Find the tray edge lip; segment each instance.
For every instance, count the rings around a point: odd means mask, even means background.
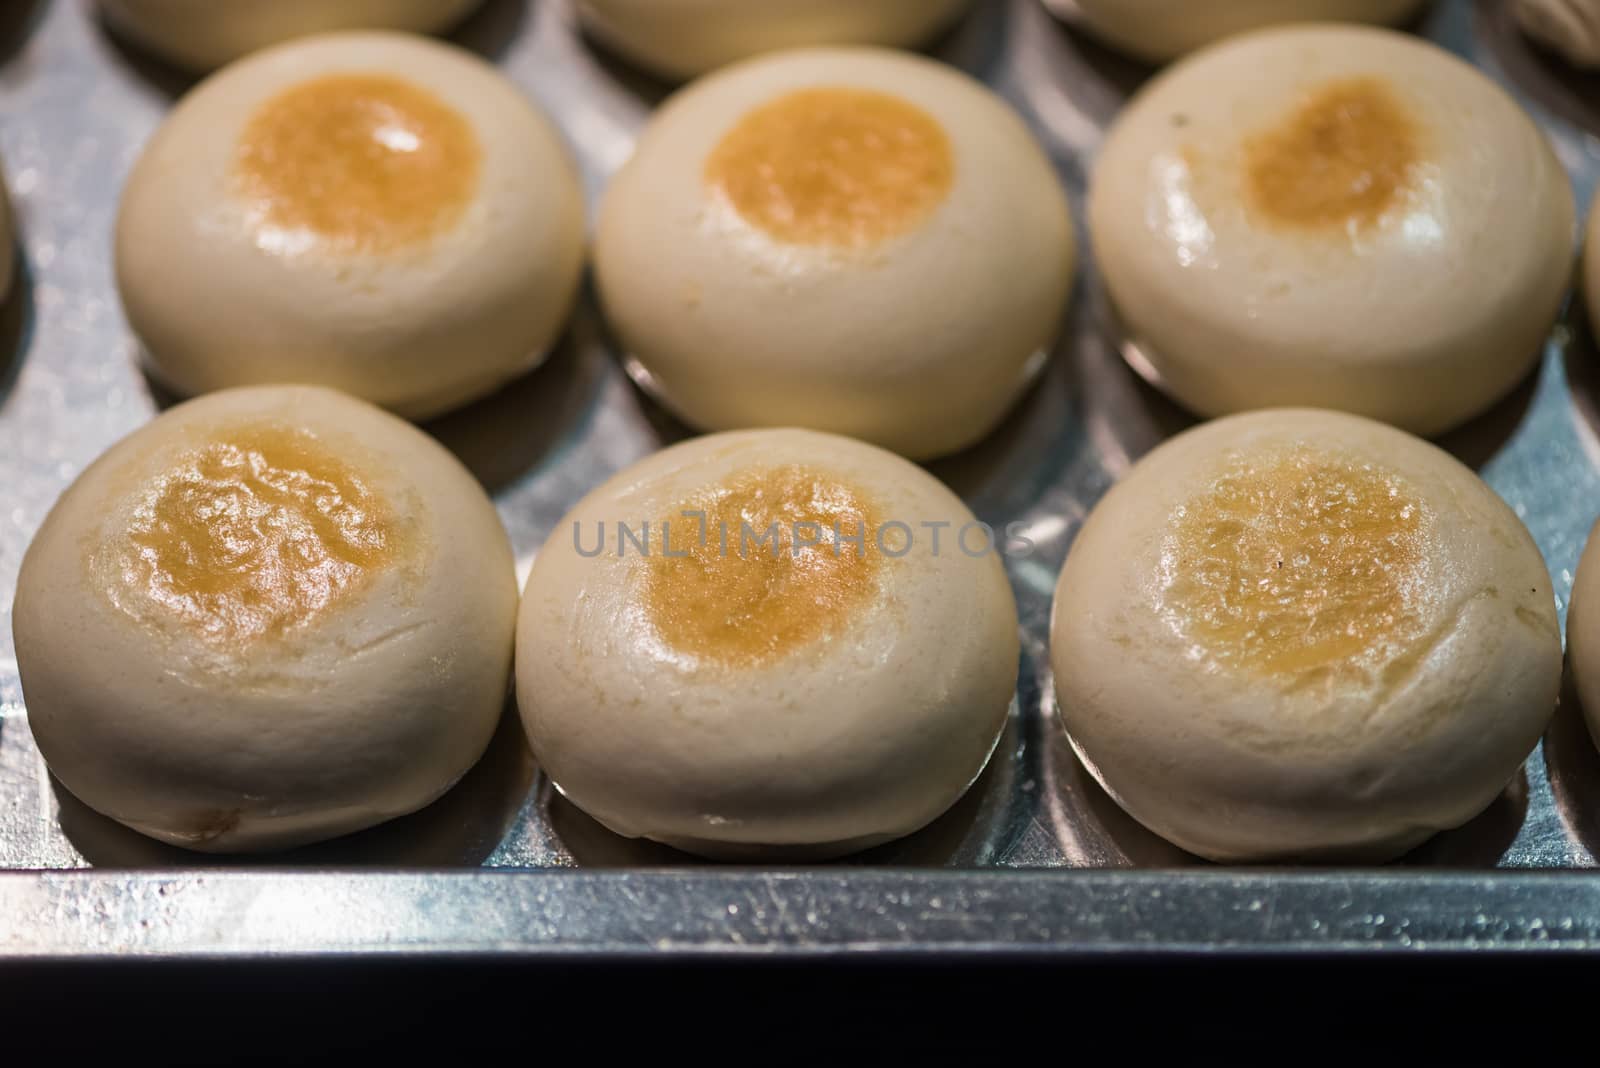
[[[1600,873],[1577,868],[1500,871],[1371,870],[1321,872],[1225,869],[1196,872],[1069,869],[923,871],[895,869],[655,869],[602,871],[571,869],[449,871],[229,870],[207,869],[31,871],[0,873],[0,963],[185,963],[442,960],[644,964],[661,961],[744,962],[1037,962],[1234,959],[1259,957],[1600,956]],[[858,901],[837,928],[811,906],[836,902],[845,883]],[[424,917],[446,893],[459,922],[445,930]],[[126,904],[130,885],[141,903],[157,897],[172,905],[160,914]],[[412,931],[391,931],[396,914],[418,918]]]

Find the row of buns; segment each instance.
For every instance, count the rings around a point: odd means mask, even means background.
[[[1439,434],[1482,412],[1528,372],[1567,292],[1576,211],[1569,181],[1537,125],[1492,81],[1429,43],[1389,31],[1323,26],[1246,34],[1179,63],[1139,92],[1109,132],[1095,165],[1086,215],[1109,321],[1133,364],[1188,408],[1208,417],[1265,406],[1316,405],[1372,416],[1421,434]],[[918,459],[956,452],[989,433],[1042,366],[1069,301],[1077,259],[1067,199],[1044,151],[1010,106],[967,76],[915,55],[864,48],[775,52],[697,80],[661,107],[601,200],[592,257],[599,300],[635,380],[696,429],[797,425],[859,437]],[[546,357],[574,304],[585,259],[584,205],[576,166],[553,127],[496,69],[461,51],[416,37],[372,34],[312,37],[242,59],[188,93],[152,139],[129,177],[119,214],[114,258],[125,310],[153,373],[180,394],[288,380],[337,387],[416,419],[435,415],[488,393]]]
[[[577,13],[588,31],[612,49],[663,77],[688,78],[759,52],[812,45],[849,43],[904,47],[918,46],[956,21],[973,0],[777,0],[753,4],[735,0],[578,0]],[[456,25],[482,5],[483,0],[274,0],[270,3],[203,0],[99,0],[100,9],[111,23],[137,43],[190,70],[208,71],[250,52],[297,36],[346,29],[382,28],[436,33]],[[1047,4],[1116,48],[1149,62],[1163,62],[1221,39],[1264,26],[1297,21],[1343,20],[1395,25],[1417,16],[1428,0],[1228,0],[1198,4],[1183,0],[1044,0]],[[1584,67],[1600,63],[1600,7],[1591,0],[1510,0],[1516,19],[1530,35]]]

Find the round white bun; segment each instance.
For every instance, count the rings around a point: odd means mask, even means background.
[[[1071,0],[1078,10],[1083,26],[1116,48],[1148,62],[1163,62],[1227,37],[1278,24],[1301,22],[1341,21],[1396,25],[1415,14],[1426,0],[1201,0]]]
[[[791,425],[847,434],[919,459],[955,451],[977,441],[997,423],[1041,366],[1069,301],[1075,249],[1065,195],[1048,160],[1018,116],[998,97],[960,72],[922,57],[863,48],[790,51],[748,61],[695,82],[662,106],[603,198],[596,244],[596,279],[609,322],[638,367],[641,382],[687,423],[709,430]]]
[[[1573,682],[1591,738],[1600,746],[1600,522],[1591,530],[1576,571],[1569,601],[1567,624],[1567,652]]]
[[[412,418],[426,418],[481,396],[540,362],[556,339],[574,302],[583,262],[584,204],[575,164],[556,130],[510,81],[488,64],[460,48],[405,34],[355,33],[309,37],[253,55],[210,77],[183,98],[148,144],[126,183],[116,227],[115,267],[125,310],[155,375],[183,395],[239,385],[297,382],[336,387]]]
[[[1591,203],[1585,226],[1585,237],[1581,260],[1582,268],[1580,273],[1582,294],[1591,329],[1595,336],[1600,336],[1600,214],[1595,210],[1600,204],[1600,190]]]
[[[1552,716],[1560,681],[1561,645],[1551,583],[1538,549],[1520,520],[1475,474],[1444,451],[1382,424],[1337,412],[1285,409],[1225,418],[1178,435],[1139,461],[1095,507],[1070,550],[1052,608],[1051,657],[1060,716],[1083,761],[1129,815],[1189,852],[1219,861],[1388,860],[1484,811],[1516,774]]]
[[[441,445],[401,420],[342,394],[314,387],[260,387],[224,391],[173,408],[106,451],[61,496],[22,559],[13,617],[17,658],[31,730],[53,774],[85,804],[139,832],[191,849],[220,852],[282,848],[345,834],[421,808],[446,791],[482,754],[505,707],[518,593],[510,545],[491,502],[470,474]]]
[[[98,0],[107,21],[134,42],[173,63],[193,71],[208,71],[259,49],[305,35],[343,30],[382,29],[428,33],[449,29],[481,4],[482,0]]]
[[[518,619],[516,673],[519,706],[537,761],[572,802],[613,831],[713,857],[824,857],[857,850],[919,830],[951,806],[979,775],[999,737],[1015,690],[1019,650],[1017,612],[1003,568],[976,526],[958,543],[973,514],[933,476],[888,452],[841,437],[783,428],[712,435],[671,447],[625,470],[589,494],[561,521],[535,560]],[[771,521],[778,524],[777,541],[761,543]],[[637,551],[644,523],[650,556]],[[842,539],[864,534],[860,548]]]
[[[742,0],[578,0],[578,11],[585,28],[608,47],[645,68],[671,78],[686,78],[759,53],[803,46],[863,44],[906,48],[924,43],[953,22],[972,0]]]
[[[1528,35],[1546,47],[1555,51],[1573,65],[1585,69],[1600,67],[1600,0],[1510,0],[1517,22]]]
[[[1206,417],[1259,407],[1310,405],[1368,415],[1423,435],[1441,433],[1489,407],[1534,367],[1570,281],[1575,214],[1569,180],[1541,132],[1510,96],[1479,72],[1431,44],[1389,30],[1319,26],[1263,31],[1219,44],[1173,67],[1143,90],[1113,125],[1094,170],[1088,215],[1097,261],[1122,329],[1156,381],[1179,402]]]

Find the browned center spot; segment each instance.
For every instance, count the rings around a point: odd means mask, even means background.
[[[250,203],[264,241],[290,249],[307,240],[345,252],[383,252],[430,239],[455,224],[474,195],[478,181],[482,150],[467,119],[427,90],[391,75],[346,73],[323,76],[287,89],[261,106],[250,119],[234,154],[234,178],[237,192]]]
[[[865,247],[913,229],[944,200],[954,181],[954,156],[945,130],[933,117],[905,100],[883,92],[849,88],[815,88],[793,91],[749,112],[717,145],[707,160],[704,179],[726,198],[744,220],[780,241],[793,244],[857,248]]]
[[[874,593],[883,558],[873,541],[876,524],[866,493],[830,475],[798,464],[743,473],[684,504],[682,512],[704,511],[704,529],[693,516],[669,515],[671,552],[688,554],[674,557],[655,551],[646,563],[645,607],[662,641],[675,651],[730,666],[744,666],[775,658],[843,630]],[[864,549],[841,540],[865,533]]]
[[[1163,550],[1165,602],[1170,619],[1206,659],[1231,668],[1300,679],[1366,673],[1421,635],[1429,515],[1398,478],[1370,464],[1302,448],[1258,460],[1242,460],[1178,511]]]
[[[1423,157],[1423,130],[1388,83],[1372,76],[1328,82],[1305,99],[1279,125],[1249,140],[1245,146],[1245,182],[1248,202],[1261,216],[1280,225],[1310,230],[1362,228],[1375,224],[1413,189]]]
[[[239,427],[184,455],[151,486],[130,519],[124,535],[97,549],[94,565],[115,602],[138,619],[154,614],[174,616],[195,627],[207,639],[228,644],[282,634],[313,619],[405,555],[409,542],[384,503],[359,475],[310,433],[273,425]]]

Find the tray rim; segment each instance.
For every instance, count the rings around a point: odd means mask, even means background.
[[[710,869],[509,869],[384,871],[340,869],[15,871],[0,876],[0,964],[49,962],[445,959],[644,961],[653,960],[1059,960],[1148,957],[1213,959],[1275,956],[1558,955],[1600,958],[1600,872],[1577,869],[1502,871],[1223,869],[1199,871],[1096,869],[767,869],[734,867]]]

